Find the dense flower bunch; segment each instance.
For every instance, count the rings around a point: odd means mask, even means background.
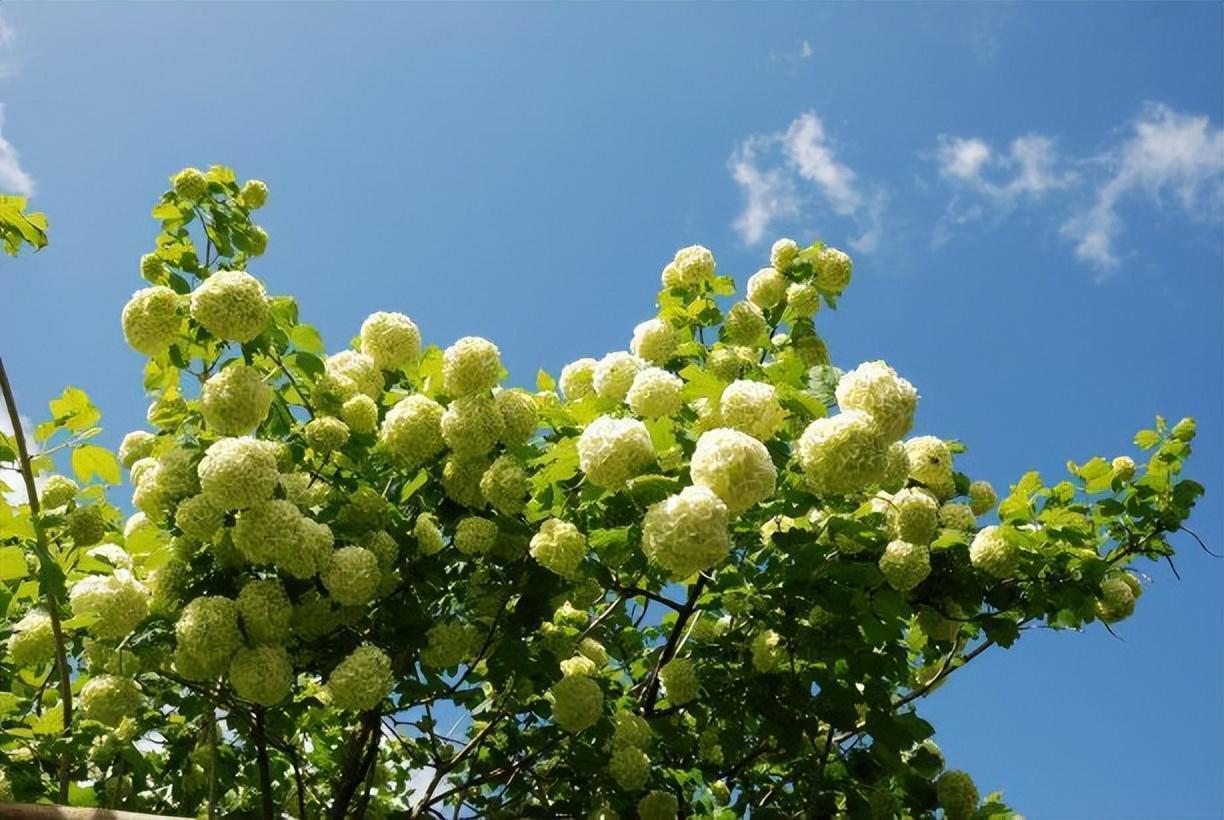
[[[663,268],[656,312],[636,325],[625,349],[576,359],[528,389],[507,386],[498,345],[475,335],[434,347],[427,323],[373,304],[349,348],[328,350],[292,302],[256,278],[267,237],[250,219],[269,189],[218,168],[182,172],[155,211],[163,232],[139,267],[148,284],[123,310],[123,335],[147,360],[148,428],[125,435],[114,470],[128,468],[136,514],[123,517],[81,471],[43,484],[44,517],[66,568],[63,627],[79,674],[82,718],[111,728],[99,751],[156,732],[164,788],[121,768],[122,754],[94,755],[101,801],[127,776],[130,807],[171,811],[221,798],[220,814],[251,815],[264,789],[299,816],[395,815],[452,810],[484,816],[731,817],[753,814],[866,817],[1003,816],[1006,807],[945,764],[914,704],[987,641],[1006,647],[1032,619],[1062,629],[1125,619],[1142,593],[1130,560],[1168,555],[1167,534],[1187,516],[1198,486],[1178,478],[1194,426],[1160,424],[1136,439],[1151,459],[1117,456],[1073,466],[1072,480],[1049,487],[1029,473],[1003,494],[963,473],[962,444],[913,432],[918,390],[882,360],[838,371],[816,327],[841,300],[854,272],[847,253],[780,239],[739,298],[707,247],[683,247]],[[20,599],[5,659],[47,675],[59,650],[49,612]],[[68,393],[53,410],[62,430],[91,430],[97,418]],[[438,774],[428,789],[404,787],[424,769]],[[144,705],[173,704],[178,721]],[[256,788],[262,746],[269,778]],[[81,459],[110,474],[95,452]]]

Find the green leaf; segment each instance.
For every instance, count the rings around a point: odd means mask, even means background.
[[[94,425],[100,420],[101,414],[93,404],[85,391],[74,387],[67,387],[59,398],[50,401],[49,406],[52,416],[56,423],[74,432],[78,432]]]
[[[307,324],[296,324],[289,332],[289,337],[293,344],[300,350],[320,356],[325,353],[325,345],[317,329]]]
[[[74,472],[78,480],[84,483],[90,481],[95,475],[110,484],[118,484],[121,480],[120,466],[116,457],[108,450],[97,445],[84,445],[73,450],[71,459]]]
[[[1150,449],[1160,442],[1160,436],[1156,431],[1146,429],[1138,432],[1134,438],[1134,442],[1140,449],[1145,450]]]
[[[23,550],[17,546],[0,547],[0,581],[9,581],[28,577],[29,570]]]
[[[539,369],[537,373],[536,382],[536,387],[538,391],[553,391],[557,388],[555,382],[549,373],[543,369]]]

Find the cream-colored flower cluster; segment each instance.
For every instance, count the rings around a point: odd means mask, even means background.
[[[601,416],[586,427],[577,444],[580,468],[591,483],[609,490],[619,490],[630,480],[643,472],[655,459],[655,450],[648,430],[640,420]]]
[[[331,696],[333,704],[338,708],[355,712],[365,711],[379,704],[391,691],[393,684],[390,658],[381,650],[371,645],[363,645],[356,649],[336,666],[328,678],[326,687]]]
[[[579,576],[578,569],[587,551],[586,537],[572,524],[555,518],[544,521],[530,542],[530,554],[542,566],[561,577],[573,580]]]
[[[651,561],[666,570],[673,579],[684,580],[698,572],[712,568],[725,559],[730,549],[730,541],[727,525],[727,507],[708,487],[698,485],[684,488],[681,492],[650,507],[645,514],[642,525],[642,550]]]

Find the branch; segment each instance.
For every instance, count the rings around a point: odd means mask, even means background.
[[[264,820],[272,820],[275,816],[275,804],[273,798],[265,728],[265,711],[263,707],[257,707],[254,711],[253,734],[257,755],[257,763],[260,782],[262,813]]]
[[[657,698],[660,681],[659,674],[661,668],[674,656],[686,623],[696,608],[696,603],[702,592],[707,581],[706,575],[699,575],[697,580],[690,588],[688,597],[684,606],[680,609],[672,629],[655,665],[647,679],[642,698],[644,715],[652,715]]]

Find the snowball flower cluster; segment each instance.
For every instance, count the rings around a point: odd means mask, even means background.
[[[326,375],[340,385],[352,385],[352,392],[364,394],[375,400],[379,397],[384,387],[384,379],[374,359],[367,354],[351,350],[345,350],[327,357],[324,363]],[[346,389],[341,391],[342,398],[347,400],[352,394]]]
[[[693,245],[678,250],[671,263],[664,268],[662,275],[662,286],[669,288],[693,288],[712,279],[714,275],[716,262],[712,252],[700,245]]]
[[[289,637],[293,608],[284,588],[279,581],[272,579],[261,579],[248,582],[241,590],[236,602],[242,625],[248,638],[255,644],[282,642]]]
[[[547,569],[561,577],[573,580],[578,577],[578,569],[586,553],[587,545],[585,536],[571,523],[553,518],[542,522],[539,530],[530,540],[530,553],[534,559]]]
[[[911,439],[905,442],[906,453],[910,464],[910,477],[924,485],[942,499],[948,497],[954,493],[951,452],[943,441],[933,436],[924,436]]]
[[[693,482],[712,491],[726,506],[728,513],[734,516],[771,497],[775,489],[777,472],[768,451],[761,442],[745,433],[727,428],[717,428],[702,434],[698,440],[691,461],[690,470]]]
[[[15,666],[20,667],[38,667],[54,658],[56,646],[51,619],[46,613],[33,609],[14,624],[8,642],[8,652]]]
[[[655,452],[649,433],[642,421],[601,416],[587,426],[580,437],[577,446],[580,468],[590,483],[611,490],[619,490],[631,479],[639,474],[655,460]]]
[[[427,645],[420,652],[421,663],[425,666],[437,669],[450,669],[459,665],[471,657],[477,637],[472,627],[457,621],[443,621],[433,625],[426,633]]]
[[[145,431],[132,431],[125,435],[118,449],[118,458],[123,466],[129,468],[139,459],[147,457],[151,454],[157,437]]]
[[[497,408],[503,420],[503,430],[501,441],[507,444],[520,444],[526,442],[535,432],[539,424],[539,415],[534,397],[522,389],[497,390],[494,395]]]
[[[381,575],[377,557],[370,551],[362,547],[354,546],[345,546],[334,551],[321,569],[320,577],[331,596],[339,603],[346,606],[361,606],[372,600],[378,589]]]
[[[476,516],[469,516],[460,520],[456,526],[454,537],[454,544],[457,550],[466,555],[480,555],[488,553],[493,547],[496,542],[498,534],[498,527],[493,521]]]
[[[214,677],[226,669],[233,654],[244,643],[239,624],[239,612],[234,600],[219,596],[202,596],[191,601],[183,608],[175,627],[177,649],[175,664],[181,673],[198,681]]]
[[[109,726],[116,726],[125,718],[137,714],[143,702],[143,694],[139,686],[129,678],[112,675],[99,675],[88,680],[80,691],[80,707],[85,718],[99,722]]]
[[[649,746],[653,733],[647,721],[633,712],[622,709],[617,711],[613,717],[614,732],[613,737],[613,744],[617,746],[623,746],[627,745],[643,749]]]
[[[751,651],[753,668],[759,673],[767,673],[775,671],[781,663],[785,656],[785,648],[782,644],[782,638],[778,633],[772,630],[763,630],[755,635],[751,644]]]
[[[278,563],[282,556],[289,555],[300,548],[300,537],[302,530],[300,523],[302,516],[296,505],[287,500],[273,499],[251,507],[239,513],[231,533],[234,544],[250,562],[257,564]]]
[[[862,411],[871,417],[882,438],[890,442],[897,441],[911,428],[918,398],[917,390],[883,361],[865,362],[843,376],[836,387],[836,398],[840,409]]]
[[[979,480],[970,484],[968,493],[972,512],[976,515],[982,515],[992,510],[997,502],[997,495],[991,484],[987,481]]]
[[[88,546],[98,543],[105,534],[106,526],[98,506],[89,506],[75,508],[64,518],[64,529],[67,534],[77,546]]]
[[[1118,456],[1111,461],[1111,470],[1114,477],[1119,478],[1124,481],[1128,481],[1133,478],[1136,472],[1136,465],[1134,460],[1128,456]]]
[[[842,251],[834,248],[825,248],[819,253],[815,265],[815,282],[820,289],[831,294],[840,294],[848,285],[852,277],[852,262],[849,256]]]
[[[1100,596],[1096,605],[1096,611],[1099,618],[1106,624],[1117,622],[1133,614],[1141,589],[1137,580],[1131,574],[1123,572],[1106,578],[1100,585]]]
[[[649,367],[638,372],[635,376],[626,397],[626,402],[637,416],[647,419],[666,418],[672,416],[680,410],[683,405],[683,381],[675,375],[658,367]]]
[[[639,746],[618,742],[614,740],[608,763],[608,772],[622,790],[632,792],[640,790],[645,784],[649,774],[649,758]]]
[[[391,663],[387,655],[376,647],[364,645],[356,649],[336,666],[329,677],[326,685],[335,706],[341,709],[357,712],[371,709],[390,693],[392,686]]]
[[[659,672],[659,678],[664,688],[668,699],[672,705],[681,705],[693,701],[698,696],[699,682],[695,668],[687,658],[674,658],[662,666]]]
[[[211,496],[202,493],[183,500],[176,508],[174,518],[175,524],[185,536],[201,541],[208,541],[225,523],[225,511],[215,503]]]
[[[970,548],[970,559],[974,567],[999,580],[1013,576],[1019,568],[1021,557],[1019,550],[1007,540],[997,526],[988,526],[979,531],[974,538]]]
[[[724,389],[719,400],[719,411],[721,423],[726,426],[743,432],[763,442],[772,438],[782,428],[787,414],[779,403],[775,388],[770,384],[748,380],[736,380]]]
[[[436,519],[432,514],[422,513],[415,521],[412,533],[417,542],[421,552],[426,555],[431,555],[441,551],[445,545],[444,537]]]
[[[739,301],[732,306],[724,319],[723,330],[727,338],[735,344],[748,345],[754,345],[762,341],[768,329],[766,320],[760,308],[751,302]]]
[[[780,238],[772,244],[770,255],[770,263],[772,267],[782,272],[786,272],[800,253],[800,247],[794,240],[787,238]]]
[[[967,532],[971,532],[976,526],[976,519],[970,507],[964,504],[950,502],[942,505],[939,509],[939,523],[946,528]]]
[[[415,363],[419,357],[421,340],[418,328],[408,316],[397,312],[376,312],[367,317],[360,329],[361,352],[369,356],[380,370],[394,371]]]
[[[172,290],[162,285],[138,290],[126,304],[122,312],[122,326],[125,339],[132,348],[145,355],[155,356],[165,351],[178,335],[181,321],[178,312],[179,296]]]
[[[401,400],[386,413],[380,432],[380,440],[393,461],[404,467],[416,466],[432,458],[442,451],[445,445],[442,435],[441,426],[444,410],[440,404],[422,395],[412,395]]]
[[[79,488],[76,482],[64,476],[56,474],[49,477],[43,485],[39,493],[39,500],[44,509],[56,509],[64,506],[74,499]]]
[[[206,196],[208,183],[206,178],[202,172],[195,168],[189,167],[178,172],[172,179],[172,186],[176,194],[183,199],[192,203],[200,201]]]
[[[452,457],[445,463],[442,474],[442,485],[446,495],[457,503],[473,509],[483,509],[487,504],[480,488],[480,482],[490,463],[487,457],[480,456],[473,458],[465,458]]]
[[[148,614],[149,593],[146,587],[141,583],[126,569],[117,569],[110,575],[90,575],[77,581],[69,591],[69,598],[74,614],[94,616],[96,620],[88,629],[94,636],[106,640],[118,640],[128,635]]]
[[[278,483],[278,474],[275,449],[267,443],[248,437],[220,439],[209,447],[197,468],[201,489],[218,507],[227,510],[247,508],[271,497]]]
[[[860,491],[882,478],[886,464],[886,446],[869,415],[854,410],[840,413],[834,416],[813,421],[802,434],[797,445],[799,460],[811,489],[820,494],[848,494]]]
[[[637,811],[639,820],[674,820],[678,816],[679,806],[677,798],[671,793],[656,790],[648,793],[638,802]]]
[[[305,438],[309,446],[318,454],[327,455],[343,447],[350,437],[349,427],[340,419],[327,416],[319,416],[306,423],[304,430]]]
[[[481,478],[480,487],[481,493],[495,510],[505,515],[516,515],[524,510],[530,488],[526,471],[516,457],[507,454],[496,458]]]
[[[501,369],[500,352],[492,342],[479,337],[463,337],[444,351],[442,372],[444,389],[451,398],[457,398],[491,390],[499,382]]]
[[[936,782],[936,790],[939,804],[948,820],[968,820],[974,813],[979,803],[979,793],[970,775],[960,770],[950,770],[942,774]]]
[[[249,210],[256,210],[262,207],[266,204],[268,196],[268,187],[263,181],[256,179],[252,179],[246,181],[240,190],[240,195],[244,205]]]
[[[638,373],[647,366],[644,360],[628,352],[618,351],[606,354],[595,366],[592,381],[595,394],[604,399],[620,402],[625,399]]]
[[[364,394],[357,394],[343,402],[340,412],[340,417],[349,429],[360,434],[371,434],[377,429],[378,421],[378,405],[372,398]]]
[[[928,544],[933,540],[938,524],[939,503],[929,492],[919,488],[909,488],[900,491],[892,497],[889,509],[889,521],[890,527],[897,538],[903,541],[918,544]]]
[[[191,295],[190,314],[194,320],[219,339],[244,343],[254,339],[264,328],[270,313],[267,294],[261,282],[244,271],[218,271],[207,278]]]
[[[915,588],[925,580],[930,572],[930,559],[928,546],[895,540],[888,544],[879,561],[879,568],[889,585],[899,592],[905,593]]]
[[[671,358],[679,342],[678,336],[670,324],[660,318],[653,318],[635,326],[629,349],[636,356],[650,363],[662,364]]]
[[[454,400],[447,406],[441,420],[442,438],[456,455],[462,457],[480,456],[492,450],[502,437],[504,430],[504,421],[494,398],[488,395],[469,395]]]
[[[641,545],[644,552],[653,563],[665,569],[674,579],[683,580],[698,572],[712,568],[725,559],[730,549],[730,540],[727,527],[727,507],[709,487],[692,486],[648,508],[643,520]]]
[[[263,381],[259,373],[253,368],[239,362],[226,367],[206,381],[201,393],[201,406],[206,425],[218,435],[235,436],[248,433],[265,420],[271,405],[273,391]]]
[[[561,371],[559,379],[559,386],[567,401],[578,401],[594,393],[593,381],[595,369],[598,363],[595,359],[588,357],[579,359],[564,366]]]
[[[811,282],[789,284],[786,293],[787,308],[792,315],[802,317],[809,317],[818,312],[821,304],[820,290]]]
[[[555,723],[564,730],[571,733],[577,733],[595,724],[601,716],[603,705],[603,693],[598,683],[588,676],[571,676],[562,678],[550,690],[553,703],[553,718]]]
[[[294,678],[293,672],[288,653],[283,646],[264,645],[251,648],[241,647],[234,655],[229,667],[229,681],[238,697],[265,706],[273,706],[289,696]]]
[[[749,301],[763,309],[772,308],[785,300],[789,281],[776,269],[771,267],[761,269],[747,280],[746,294]]]

